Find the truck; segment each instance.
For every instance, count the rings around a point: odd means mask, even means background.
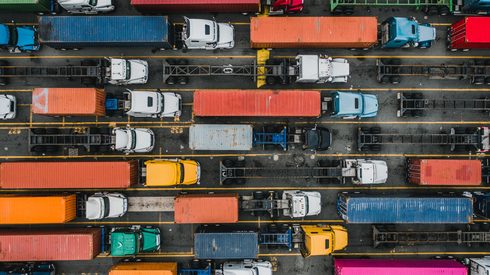
[[[417,196],[403,196],[397,195],[393,196],[344,193],[339,193],[337,203],[337,211],[339,215],[346,223],[357,224],[446,224],[468,224],[473,223],[473,199],[464,196],[442,197],[429,196],[425,197]]]
[[[462,19],[457,22],[452,24],[448,30],[448,49],[452,51],[459,51],[457,50],[467,51],[471,49],[490,49],[490,37],[488,34],[490,31],[489,23],[490,25],[490,18],[486,17],[480,17],[472,16],[470,17],[466,17]]]
[[[415,273],[420,274],[440,274],[463,275],[468,275],[466,266],[454,259],[348,259],[334,258],[334,275],[355,275],[360,273],[364,275],[391,274],[407,275]]]
[[[118,115],[126,115],[134,117],[150,117],[154,118],[165,117],[179,117],[182,111],[182,100],[181,95],[171,92],[133,90],[127,89],[121,93],[106,93],[105,89],[91,88],[35,88],[32,93],[31,109],[33,114],[57,116],[95,116]]]
[[[21,0],[15,0],[11,1],[4,1],[0,3],[0,11],[19,12],[34,12],[40,15],[60,13],[62,9],[66,10],[68,13],[77,14],[93,14],[110,12],[114,10],[115,6],[112,0],[29,0],[25,1]]]
[[[484,275],[490,271],[490,257],[486,256],[487,257],[477,258],[468,258],[464,259],[464,263],[469,267],[470,271],[469,275]]]
[[[378,101],[376,95],[360,93],[335,91],[326,96],[322,96],[321,91],[307,90],[226,90],[195,90],[194,95],[193,112],[195,116],[202,117],[222,116],[265,117],[319,117],[324,113],[328,113],[333,117],[339,117],[347,119],[354,118],[365,118],[377,116],[378,106]]]
[[[388,169],[386,161],[362,159],[344,159],[336,160],[322,159],[318,161],[317,166],[275,167],[263,167],[265,166],[251,167],[246,165],[245,161],[237,161],[230,159],[224,159],[220,164],[220,184],[226,185],[233,184],[243,184],[250,179],[269,179],[273,180],[302,179],[309,179],[316,180],[320,183],[350,183],[362,185],[377,184],[385,183],[388,177]]]
[[[0,94],[0,119],[5,120],[13,119],[16,117],[17,109],[16,97],[14,95],[4,94]]]
[[[380,40],[378,36],[378,22],[376,17],[262,17],[252,17],[250,28],[250,40],[252,48],[336,48],[367,49],[372,48],[379,44],[380,48],[406,48],[410,47],[423,48],[429,48],[436,39],[436,29],[427,23],[420,24],[414,17],[391,17],[380,23]]]
[[[257,13],[261,12],[266,13],[269,15],[290,14],[300,13],[303,9],[304,5],[304,0],[203,0],[199,1],[191,0],[131,0],[131,5],[144,14],[147,13],[163,12],[168,13],[219,13]]]
[[[349,77],[349,64],[347,60],[342,58],[334,58],[323,55],[297,55],[294,59],[284,58],[270,58],[270,53],[266,50],[259,50],[257,53],[257,59],[251,64],[229,64],[221,65],[199,64],[189,64],[187,59],[166,59],[163,63],[163,80],[168,85],[173,85],[177,83],[184,85],[188,83],[190,77],[205,76],[239,76],[252,78],[258,89],[264,85],[304,83],[314,84],[335,83],[346,83]]]
[[[123,195],[119,193],[99,192],[91,195],[85,194],[71,194],[47,196],[16,195],[4,196],[0,196],[0,202],[2,214],[0,220],[0,224],[58,224],[70,222],[77,218],[84,218],[90,220],[99,220],[107,218],[115,218],[123,216],[127,211],[127,198]]]
[[[490,98],[484,97],[475,97],[471,98],[470,96],[463,98],[432,98],[428,97],[422,93],[399,92],[397,95],[398,104],[397,117],[421,117],[433,111],[456,111],[467,112],[465,111],[474,112],[486,112],[490,113]]]
[[[124,152],[125,154],[151,152],[155,144],[155,137],[154,133],[151,129],[141,128],[122,127],[110,128],[93,128],[31,128],[28,134],[28,147],[30,152],[38,154],[50,154],[62,151],[67,151],[71,154],[78,155],[86,152],[91,153],[95,152],[104,153],[114,151]]]
[[[303,257],[318,256],[327,256],[343,249],[348,245],[348,235],[345,227],[338,225],[291,225],[279,226],[275,224],[271,224],[266,230],[259,231],[252,229],[230,227],[226,228],[222,227],[199,227],[194,235],[194,251],[196,259],[212,260],[217,259],[256,259],[258,253],[259,247],[264,248],[268,246],[279,247],[284,247],[290,250],[294,249],[299,249]]]
[[[442,130],[438,133],[393,133],[395,132],[386,133],[382,132],[381,127],[376,126],[372,127],[362,127],[358,128],[358,138],[357,143],[359,151],[380,151],[382,146],[389,145],[431,145],[440,145],[449,146],[451,151],[466,151],[487,152],[490,148],[489,140],[490,130],[488,127],[457,127],[446,130]]]
[[[275,148],[280,146],[283,150],[287,150],[290,145],[299,145],[305,150],[314,150],[321,151],[330,149],[332,138],[332,134],[328,129],[320,126],[308,127],[289,128],[283,125],[271,125],[261,127],[243,124],[194,124],[190,127],[189,134],[189,148],[192,150],[207,150],[230,151],[245,151],[252,150],[254,146],[263,146],[265,150],[271,146]]]
[[[155,252],[160,249],[161,241],[160,230],[158,227],[148,226],[143,227],[138,225],[127,227],[115,227],[111,229],[109,233],[110,255],[117,257],[121,257],[134,256],[140,253],[151,252]]]
[[[70,49],[75,50],[85,47],[149,47],[155,49],[203,49],[207,50],[230,49],[234,47],[234,27],[227,23],[218,23],[213,20],[183,18],[186,23],[177,25],[172,23],[166,16],[98,16],[94,17],[56,16],[42,16],[39,20],[39,37],[40,43],[57,49],[65,50]],[[95,28],[98,32],[92,32]]]
[[[0,48],[6,49],[11,53],[34,52],[40,50],[40,43],[39,45],[37,30],[35,26],[23,25],[17,25],[13,22],[14,23],[10,25],[4,24],[0,24]]]
[[[468,80],[470,84],[477,85],[490,84],[490,64],[484,60],[480,59],[474,60],[466,60],[465,62],[457,64],[436,64],[418,63],[402,64],[402,60],[394,58],[396,59],[376,59],[377,75],[377,81],[384,84],[390,83],[393,84],[399,84],[401,81],[401,77],[426,77],[430,79]]]
[[[118,85],[143,84],[147,82],[148,78],[148,61],[132,59],[106,58],[108,59],[87,60],[83,60],[78,64],[50,65],[43,66],[33,65],[19,65],[11,64],[5,60],[0,60],[0,86],[6,86],[10,81],[10,79],[23,78],[23,79],[38,78],[70,79],[79,79],[83,85],[90,86],[101,86],[107,84]]]

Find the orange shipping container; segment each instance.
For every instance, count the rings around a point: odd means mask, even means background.
[[[65,223],[76,218],[76,195],[56,196],[29,196],[7,195],[2,195],[0,198],[0,224],[40,224],[61,223]]]
[[[408,179],[410,183],[421,185],[452,185],[473,186],[477,186],[481,185],[482,179],[482,168],[480,160],[466,160],[444,159],[409,159],[407,166]]]
[[[123,262],[113,266],[110,270],[109,275],[177,275],[177,263],[173,262],[169,263],[170,262]]]
[[[0,164],[0,189],[65,189],[88,188],[106,189],[115,188],[122,189],[138,183],[138,161],[99,161],[83,162],[61,161],[59,162],[5,162]]]
[[[319,117],[321,114],[321,94],[319,91],[299,90],[286,91],[266,90],[196,90],[194,94],[194,101],[193,108],[195,116],[237,116],[288,117]]]
[[[250,34],[250,42],[252,48],[368,48],[376,45],[378,40],[377,33],[377,17],[254,17],[251,19]]]
[[[238,216],[239,210],[238,206],[239,202],[237,194],[191,194],[189,195],[181,195],[176,197],[174,201],[174,217],[175,223],[179,224],[208,223],[234,223],[238,222]]]
[[[68,116],[77,116],[89,115],[105,116],[105,100],[106,96],[104,90],[93,88],[35,88],[32,94],[32,111],[34,114]]]

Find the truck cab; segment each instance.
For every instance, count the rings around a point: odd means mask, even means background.
[[[107,97],[105,106],[107,111],[111,112],[121,111],[130,116],[135,117],[149,117],[153,118],[166,117],[180,117],[182,110],[182,99],[181,95],[172,92],[148,91],[134,91],[128,89],[122,93],[122,98],[112,97]]]
[[[145,84],[148,79],[148,65],[147,61],[134,59],[128,59],[108,58],[109,65],[106,69],[106,76],[108,79],[108,83],[115,85],[142,84]]]
[[[112,0],[58,0],[58,4],[63,8],[69,13],[74,14],[91,14],[106,13],[115,10],[115,7]]]
[[[290,71],[297,71],[297,76],[296,83],[317,83],[321,84],[326,83],[346,83],[350,74],[349,62],[345,59],[339,58],[334,59],[330,57],[322,55],[298,55],[296,58],[296,66],[291,66]]]
[[[0,119],[5,120],[14,119],[16,116],[16,97],[12,95],[0,94]]]
[[[108,218],[114,218],[123,216],[127,212],[128,206],[127,198],[123,195],[119,193],[114,193],[100,192],[90,196],[89,196],[85,202],[85,218],[89,220],[98,220]]]
[[[379,184],[386,183],[388,176],[388,167],[385,161],[374,160],[356,159],[346,159],[343,168],[342,175],[350,175],[352,171],[354,177],[353,184]]]
[[[306,150],[322,151],[327,150],[331,147],[332,141],[332,133],[325,127],[316,126],[312,128],[304,128],[303,131],[303,149]]]
[[[33,26],[19,26],[15,25],[9,26],[5,24],[0,24],[0,47],[8,49],[10,53],[32,52],[40,50],[40,45],[38,40],[37,29]]]
[[[155,143],[155,135],[151,129],[141,128],[129,128],[131,127],[123,128],[117,127],[112,130],[113,136],[115,140],[112,149],[117,151],[121,151],[127,154],[132,153],[143,153],[150,152],[153,150]]]
[[[271,262],[267,261],[246,259],[242,261],[228,261],[224,263],[218,268],[215,271],[215,275],[272,275],[272,266]]]
[[[470,267],[469,268],[469,274],[474,275],[489,275],[490,273],[490,257],[486,256],[488,257],[476,258],[470,258],[464,259],[465,264]]]
[[[110,233],[109,239],[110,243],[110,254],[116,257],[133,256],[143,252],[154,252],[159,250],[161,241],[160,233],[160,229],[156,227],[149,227],[134,226],[126,228],[113,228]]]
[[[291,191],[284,191],[282,195],[283,200],[289,201],[289,209],[284,209],[283,214],[292,218],[300,218],[308,216],[312,216],[320,214],[321,210],[321,194],[318,192],[306,192],[298,190]]]
[[[174,186],[199,184],[201,171],[200,165],[197,161],[182,159],[159,159],[155,160],[150,160],[145,162],[146,170],[146,181],[145,186]]]
[[[234,27],[228,23],[218,23],[214,20],[198,19],[191,19],[184,16],[185,22],[182,35],[183,35],[184,47],[188,49],[203,49],[207,50],[226,49],[232,49],[234,46]]]
[[[381,48],[406,48],[410,47],[429,48],[436,39],[436,29],[429,24],[421,24],[413,17],[406,18],[402,17],[393,17],[389,18],[381,24],[382,36],[381,34],[382,39]]]
[[[300,229],[304,241],[303,242],[300,248],[301,253],[303,257],[318,256],[326,256],[330,255],[334,252],[344,249],[348,244],[348,235],[347,230],[345,227],[338,225],[302,225]]]
[[[377,114],[379,106],[378,105],[378,100],[376,96],[377,95],[369,94],[346,92],[340,92],[338,91],[333,93],[329,100],[331,103],[331,117],[340,117],[344,119],[365,118],[375,117]]]
[[[268,0],[268,2],[273,2],[271,3],[267,3],[271,6],[270,7],[269,15],[293,14],[295,14],[299,13],[303,10],[304,6],[304,0]]]

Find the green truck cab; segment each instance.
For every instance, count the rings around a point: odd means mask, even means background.
[[[151,227],[131,226],[133,227],[114,228],[111,230],[109,238],[110,242],[110,254],[113,256],[133,256],[143,252],[154,252],[159,250],[161,241],[160,234],[160,229],[156,227]]]

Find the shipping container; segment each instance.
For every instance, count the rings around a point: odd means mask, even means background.
[[[213,12],[228,13],[236,13],[259,12],[261,8],[261,0],[131,0],[131,4],[137,9],[143,12],[148,12],[153,13],[157,11],[168,13],[209,13]]]
[[[468,270],[466,266],[455,260],[451,259],[378,259],[335,259],[334,261],[335,275],[419,275],[467,275]]]
[[[377,34],[378,32],[377,17],[254,17],[251,19],[250,32],[250,42],[252,48],[369,48],[375,46],[378,40]]]
[[[39,18],[39,39],[41,43],[55,48],[105,47],[133,47],[137,46],[159,48],[172,48],[172,25],[166,16],[44,16]]]
[[[194,236],[194,250],[195,258],[200,259],[212,260],[213,259],[253,259],[257,258],[258,250],[258,233],[250,231],[241,231],[239,232],[197,232]]]
[[[69,161],[49,162],[8,162],[0,163],[0,189],[83,189],[87,188],[106,189],[116,188],[121,189],[127,188],[138,183],[139,175],[138,161],[100,161],[78,162]]]
[[[467,17],[455,23],[451,26],[449,31],[450,33],[449,37],[450,43],[449,47],[452,49],[490,49],[490,17]]]
[[[408,159],[407,164],[407,171],[408,181],[413,184],[422,185],[451,185],[474,186],[482,185],[482,164],[480,160],[468,160],[446,159]]]
[[[0,229],[0,261],[4,262],[21,261],[51,261],[74,260],[93,260],[101,251],[101,228],[81,228],[75,229],[71,228],[59,229],[18,229]]]
[[[77,205],[76,200],[76,195],[54,196],[43,196],[11,195],[0,195],[0,224],[44,224],[65,223],[76,218]]]
[[[174,219],[176,224],[184,224],[186,223],[192,224],[223,223],[234,223],[238,222],[239,206],[239,199],[237,194],[190,194],[188,195],[180,195],[175,198],[174,203]]]
[[[55,8],[53,6],[55,1],[53,0],[0,0],[0,11],[28,12],[48,13]]]
[[[31,104],[32,113],[36,114],[62,116],[81,116],[85,115],[94,116],[105,116],[105,101],[106,95],[104,90],[93,88],[35,88],[32,93],[32,106]]]
[[[109,275],[177,275],[177,263],[173,262],[122,262],[113,266],[109,271]]]
[[[440,224],[467,224],[473,222],[473,202],[471,198],[465,197],[413,197],[383,196],[371,196],[359,194],[339,194],[337,205],[337,209],[339,214],[347,223],[360,224],[372,223],[377,224],[411,223]]]
[[[253,145],[253,129],[251,125],[214,124],[194,124],[190,126],[189,135],[189,146],[191,150],[205,150],[240,151],[251,150]]]
[[[194,93],[193,111],[196,116],[232,116],[253,117],[257,116],[262,117],[319,117],[321,114],[321,94],[319,91],[297,90],[288,91],[272,90],[196,90]]]

